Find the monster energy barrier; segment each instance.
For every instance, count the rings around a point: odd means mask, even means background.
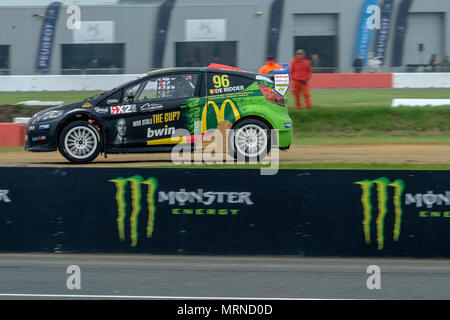
[[[0,167],[0,240],[0,252],[140,253],[145,254],[273,255],[355,257],[394,257],[441,258],[450,257],[450,171],[376,170],[281,170],[274,176],[261,176],[259,169],[141,168],[102,168],[88,167],[30,168]]]

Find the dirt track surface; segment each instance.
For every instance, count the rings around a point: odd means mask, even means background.
[[[398,163],[421,164],[450,164],[450,144],[377,144],[353,145],[294,146],[288,151],[279,151],[280,163],[334,163],[338,162],[351,163]],[[80,166],[70,164],[58,152],[42,153],[34,153],[22,151],[0,152],[0,167],[12,166],[19,167],[62,167],[66,166],[75,167]],[[170,153],[151,154],[118,154],[108,155],[107,159],[100,155],[93,163],[82,167],[128,167],[161,166],[173,165]]]

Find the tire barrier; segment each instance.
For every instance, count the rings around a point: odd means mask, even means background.
[[[41,252],[195,254],[250,255],[429,257],[450,257],[448,238],[450,231],[450,193],[449,188],[450,172],[444,171],[282,170],[275,176],[261,176],[259,170],[231,169],[166,169],[94,168],[0,168],[0,252]]]
[[[25,137],[26,129],[24,123],[0,123],[0,147],[8,147],[25,146]]]
[[[349,74],[322,74],[313,74],[310,84],[311,88],[316,89],[336,89],[367,88],[393,88],[393,74],[389,73],[371,73]]]

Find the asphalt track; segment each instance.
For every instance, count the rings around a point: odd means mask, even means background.
[[[54,254],[0,254],[0,299],[175,299],[179,300],[198,299],[443,299],[450,300],[450,260],[355,258],[258,257],[208,256],[105,255]],[[280,163],[337,162],[433,163],[450,163],[450,144],[371,144],[360,145],[293,146],[288,152],[280,152]],[[59,167],[72,166],[58,153],[29,153],[18,151],[0,153],[0,167]],[[100,157],[93,163],[85,167],[141,167],[159,165],[172,165],[170,154],[109,155],[107,159]],[[65,272],[69,265],[78,265],[81,269],[81,290],[68,290],[65,284],[69,275]],[[381,289],[368,290],[366,284],[369,275],[366,268],[371,265],[378,265],[381,270]]]
[[[295,145],[288,151],[279,151],[279,163],[334,163],[338,162],[349,163],[398,163],[421,164],[450,164],[450,144],[436,143],[427,143],[425,144],[359,144],[337,145]],[[42,153],[34,153],[22,151],[0,152],[0,167],[12,166],[17,167],[75,167],[78,165],[71,165],[58,152]],[[100,156],[92,163],[87,166],[91,167],[132,167],[165,166],[173,165],[171,153],[153,153],[151,154],[112,154],[106,159]],[[191,163],[196,165],[194,155],[190,155]],[[229,156],[225,161],[231,161],[228,163],[235,163]],[[198,164],[204,164],[200,157]],[[206,161],[210,161],[211,157],[205,157]]]
[[[357,259],[329,258],[279,257],[193,256],[123,255],[39,254],[0,254],[0,299],[174,299],[182,300],[195,299],[422,299],[450,299],[450,260],[387,259],[371,258]],[[68,290],[65,284],[69,275],[66,271],[69,265],[78,265],[81,271],[81,290]],[[369,275],[366,268],[371,265],[378,265],[381,271],[381,289],[369,290],[366,285]]]

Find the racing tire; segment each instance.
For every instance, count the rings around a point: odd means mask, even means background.
[[[89,163],[96,159],[102,149],[102,144],[99,132],[98,132],[97,128],[85,121],[76,121],[70,123],[65,127],[63,129],[59,137],[58,146],[59,151],[69,162],[76,164],[84,164]]]
[[[237,124],[230,132],[230,136],[228,138],[228,146],[229,154],[239,161],[251,162],[252,161],[258,161],[263,159],[270,153],[271,147],[271,136],[269,127],[262,121],[255,119],[245,119]]]

